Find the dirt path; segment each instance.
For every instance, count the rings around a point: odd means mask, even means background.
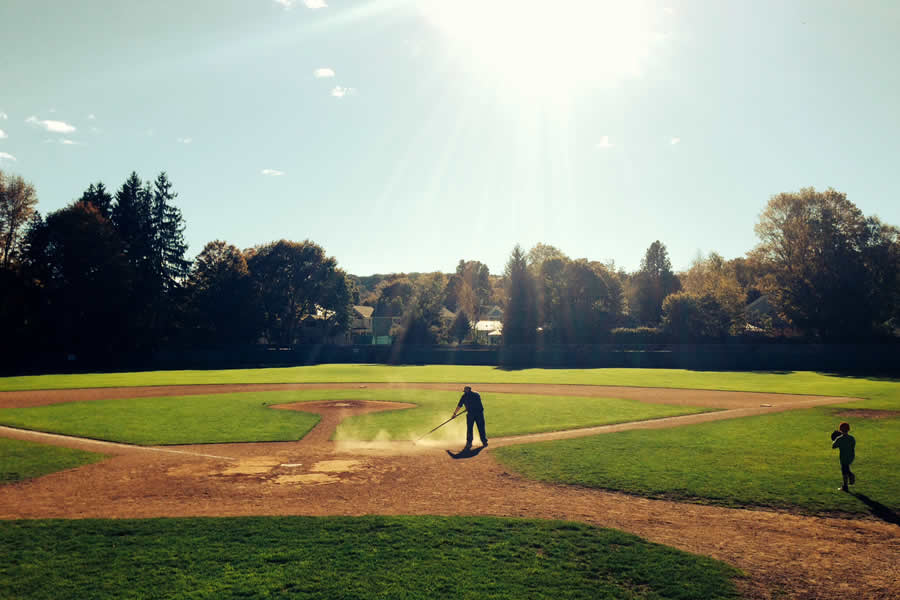
[[[0,488],[0,518],[109,518],[173,516],[425,514],[434,515],[484,515],[575,520],[625,530],[657,542],[721,559],[744,570],[749,576],[739,584],[748,598],[895,598],[900,585],[900,527],[876,520],[809,517],[777,512],[742,510],[644,499],[617,493],[532,482],[514,475],[494,461],[489,450],[455,461],[440,443],[427,446],[404,443],[334,443],[327,440],[336,425],[349,414],[398,408],[397,404],[335,401],[289,405],[280,408],[318,412],[324,418],[300,443],[226,444],[155,448],[144,448],[5,429],[0,435],[88,449],[111,455],[107,461]],[[673,426],[701,419],[731,417],[822,403],[846,402],[842,399],[694,391],[623,388],[577,388],[577,394],[685,403],[688,398],[726,409],[720,412],[596,428],[591,433],[618,430],[625,427]],[[122,394],[105,390],[41,393],[41,403],[89,398],[98,393]],[[479,386],[479,390],[550,393],[545,386]],[[492,446],[529,441],[537,436],[491,439]],[[162,388],[150,388],[153,393],[132,389],[136,394],[161,396]],[[17,402],[3,393],[0,407]],[[36,401],[33,396],[17,399],[26,404]]]

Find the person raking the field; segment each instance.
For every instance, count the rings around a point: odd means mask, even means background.
[[[488,445],[485,427],[484,409],[480,395],[472,390],[471,386],[465,386],[463,394],[459,401],[452,418],[455,418],[461,409],[465,407],[466,411],[467,425],[467,440],[464,450],[470,450],[473,440],[473,425],[477,425],[479,434],[483,448]]]
[[[839,426],[839,431],[832,432],[832,448],[839,448],[839,455],[843,484],[840,491],[849,491],[847,486],[855,484],[855,474],[850,470],[850,466],[855,458],[855,449],[856,441],[854,437],[849,434],[850,426],[847,422],[842,422]]]

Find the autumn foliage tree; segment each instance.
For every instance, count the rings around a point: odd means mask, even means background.
[[[799,331],[827,339],[851,339],[868,337],[891,318],[897,294],[900,265],[900,235],[897,228],[883,224],[877,217],[866,217],[844,194],[831,189],[819,193],[813,188],[805,188],[795,193],[782,193],[772,197],[754,228],[761,242],[754,251],[755,258],[768,267],[769,274],[764,283],[765,290],[781,313]]]

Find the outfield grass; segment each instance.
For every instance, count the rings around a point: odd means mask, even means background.
[[[416,382],[462,383],[529,383],[607,385],[748,391],[869,397],[871,390],[898,389],[898,380],[883,380],[847,377],[811,372],[740,372],[696,371],[669,369],[536,369],[508,370],[496,367],[447,365],[399,366],[352,364],[324,364],[304,367],[223,370],[197,370],[31,376],[0,378],[0,391],[102,387],[250,383]]]
[[[157,598],[227,599],[240,598],[417,599],[421,598],[502,599],[583,599],[624,598],[709,599],[738,597],[731,579],[740,573],[723,563],[648,542],[622,532],[563,522],[482,518],[395,517],[335,518],[280,518],[34,521],[0,521],[0,598],[26,600]]]
[[[841,481],[837,450],[831,450],[830,432],[845,418],[834,414],[838,409],[829,407],[658,430],[637,430],[584,438],[494,449],[494,455],[507,467],[533,479],[629,492],[641,495],[732,506],[757,506],[801,509],[806,512],[872,513],[892,521],[900,507],[900,481],[897,477],[900,419],[850,419],[857,442],[857,459],[852,467],[859,477],[851,495],[837,491]]]
[[[365,415],[345,421],[336,433],[335,439],[373,440],[378,439],[405,440],[415,439],[451,416],[459,397],[459,393],[428,390],[293,390],[289,391],[110,400],[56,404],[29,408],[0,409],[0,424],[23,428],[97,439],[147,445],[264,441],[289,441],[301,439],[319,420],[318,416],[302,412],[269,409],[272,404],[330,400],[358,400],[415,403],[418,408]],[[484,397],[492,435],[508,435],[564,429],[701,412],[707,409],[642,403],[633,400],[501,394],[491,394]],[[464,427],[465,418],[460,418],[451,425]],[[441,433],[454,431],[449,427]]]
[[[0,438],[0,485],[42,476],[54,472],[77,467],[101,461],[107,457],[105,455],[11,439]]]

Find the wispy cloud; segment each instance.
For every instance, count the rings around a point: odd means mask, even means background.
[[[87,116],[88,121],[89,120],[95,120],[96,118],[95,114],[92,113]]]
[[[315,10],[328,7],[328,4],[323,0],[302,0],[304,5],[308,8]],[[288,10],[292,8],[297,4],[298,0],[272,0],[277,4]]]
[[[193,141],[191,137],[179,137],[178,139],[177,137],[177,142],[183,144],[191,144],[192,142]]]
[[[681,142],[681,138],[679,137],[671,137],[670,141],[670,145],[676,145],[680,143]]]
[[[16,157],[8,153],[4,152],[0,152],[0,161],[4,160],[17,161]]]
[[[335,73],[333,69],[326,67],[321,68],[314,69],[314,76],[317,78],[331,78],[335,76]]]
[[[60,144],[65,145],[80,145],[80,143],[66,138],[61,138],[59,141]]]
[[[610,142],[609,136],[602,136],[599,141],[596,145],[597,148],[604,149],[612,148],[615,145]]]
[[[0,112],[0,120],[6,120],[8,119],[8,115],[5,112],[1,111]]]
[[[282,176],[285,174],[283,171],[272,169],[270,169],[266,168],[268,169],[263,169],[261,170],[261,174],[265,176]]]
[[[1,128],[0,130],[0,139],[4,139],[9,137],[8,136]]]
[[[35,116],[31,116],[26,119],[26,123],[38,126],[43,128],[47,131],[54,133],[71,133],[76,131],[76,127],[62,121],[52,120],[40,120]]]
[[[331,94],[333,97],[342,98],[348,95],[354,95],[357,89],[349,87],[336,86],[332,89]]]

